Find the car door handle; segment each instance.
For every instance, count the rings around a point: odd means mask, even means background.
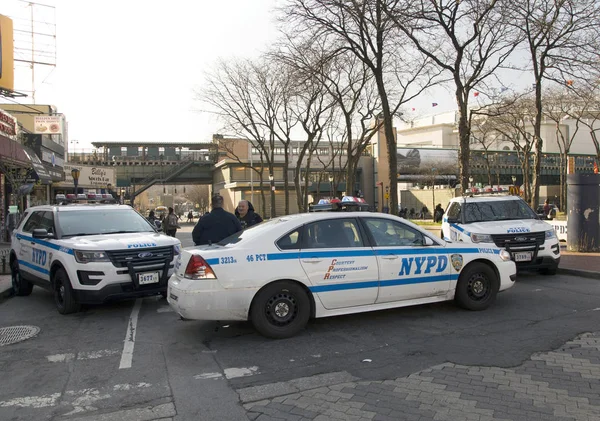
[[[318,263],[322,261],[322,259],[313,258],[309,258],[307,259],[303,259],[302,262],[305,263]]]
[[[382,255],[384,256],[380,256],[384,259],[389,260],[393,260],[398,259],[398,256],[396,255]]]

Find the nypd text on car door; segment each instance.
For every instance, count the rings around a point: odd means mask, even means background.
[[[380,280],[380,287],[377,302],[379,303],[413,299],[446,294],[450,286],[449,263],[443,247],[437,247],[432,240],[410,226],[394,220],[382,218],[370,217],[362,219],[372,239],[379,266]]]

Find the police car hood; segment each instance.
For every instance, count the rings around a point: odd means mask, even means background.
[[[179,244],[179,240],[171,237],[151,232],[143,232],[139,233],[126,233],[112,234],[77,236],[65,239],[65,243],[74,248],[105,250],[112,250],[135,249],[147,248],[174,245]]]
[[[546,231],[553,228],[550,225],[543,221],[535,219],[526,219],[522,220],[510,220],[492,221],[471,223],[463,225],[465,230],[470,233],[493,234],[509,234],[525,232],[535,232]]]

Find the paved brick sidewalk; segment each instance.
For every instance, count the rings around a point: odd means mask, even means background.
[[[554,351],[536,354],[521,365],[511,369],[492,367],[464,366],[446,363],[395,380],[350,382],[301,392],[245,404],[250,419],[258,421],[275,420],[354,420],[358,421],[439,420],[457,421],[462,420],[496,421],[505,420],[534,420],[553,421],[582,420],[595,421],[600,420],[600,332],[580,336]]]

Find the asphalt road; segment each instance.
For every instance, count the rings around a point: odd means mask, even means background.
[[[484,312],[467,312],[448,303],[315,320],[310,322],[306,330],[294,338],[276,341],[259,336],[248,323],[224,323],[180,320],[159,297],[102,306],[92,306],[77,314],[62,317],[55,311],[51,294],[36,287],[30,297],[16,297],[0,302],[0,326],[30,325],[40,327],[38,336],[19,343],[0,347],[0,420],[151,420],[158,419],[247,420],[240,398],[247,401],[269,389],[279,388],[291,381],[305,388],[316,387],[323,381],[376,380],[397,378],[445,362],[465,365],[513,367],[528,359],[533,353],[552,350],[580,333],[596,331],[600,320],[600,281],[564,276],[521,275],[515,287],[500,294],[495,305]],[[190,227],[177,233],[185,246],[191,243]]]

